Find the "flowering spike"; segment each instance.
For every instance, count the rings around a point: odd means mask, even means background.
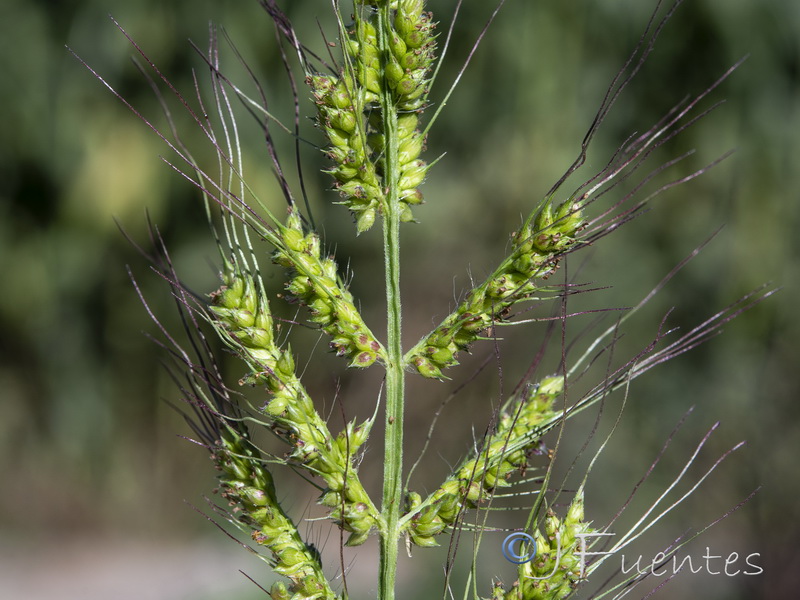
[[[538,444],[546,426],[560,417],[560,413],[553,408],[556,399],[563,391],[564,378],[560,376],[545,377],[538,385],[523,391],[506,411],[501,414],[495,431],[485,439],[481,451],[464,461],[458,469],[423,503],[415,492],[407,495],[407,512],[413,515],[408,525],[412,543],[423,546],[432,545],[430,539],[455,523],[460,512],[467,508],[475,508],[493,494],[496,488],[509,485],[508,480],[514,471],[524,471],[528,466],[528,455]],[[420,505],[428,507],[418,513]]]
[[[406,354],[406,363],[415,366],[420,374],[429,378],[440,378],[441,369],[458,364],[456,358],[457,352],[468,350],[471,344],[478,339],[481,333],[495,323],[504,321],[510,308],[516,304],[533,299],[547,288],[539,281],[549,278],[557,269],[560,257],[575,244],[577,235],[583,226],[580,209],[571,202],[561,205],[554,216],[550,200],[513,236],[512,251],[490,277],[471,291],[463,302],[433,331]],[[419,368],[420,363],[426,365],[424,370]],[[440,371],[432,370],[433,365]]]
[[[212,295],[212,321],[221,337],[250,366],[250,373],[244,381],[251,384],[263,384],[271,395],[262,412],[273,420],[277,430],[292,447],[289,459],[321,477],[329,488],[323,495],[326,505],[337,508],[330,515],[357,536],[354,541],[365,540],[377,522],[378,514],[359,481],[353,457],[368,435],[369,425],[348,425],[343,444],[332,436],[295,372],[295,364],[291,349],[280,349],[274,341],[269,305],[259,280],[232,263],[227,263],[223,279],[225,285]],[[311,236],[297,237],[295,228],[301,221],[292,213],[282,237],[286,247],[282,254],[291,262],[303,257],[305,271],[311,275],[293,289],[308,288],[315,294],[322,307],[328,306],[319,294],[324,292],[327,299],[335,294],[336,282],[330,277],[333,267],[313,259],[315,250],[319,249],[318,241]],[[356,347],[357,357],[361,357],[362,366],[373,363],[380,349],[374,349],[374,340],[354,326],[340,344],[371,348],[372,352],[366,359],[362,357],[366,352]],[[247,467],[230,457],[224,469],[241,480],[248,476]],[[344,314],[350,324],[357,322],[357,312],[353,309],[334,312]],[[243,496],[253,505],[257,497],[246,491],[249,487],[244,486]],[[342,327],[344,317],[340,316],[336,329]],[[272,481],[266,471],[261,477]],[[292,283],[297,283],[302,276],[297,275]],[[351,508],[357,502],[358,510]],[[331,318],[329,328],[335,320]]]
[[[286,286],[290,299],[302,303],[311,310],[311,321],[317,324],[332,337],[331,347],[337,354],[350,358],[350,366],[361,368],[370,367],[376,360],[384,358],[384,349],[366,325],[355,307],[353,297],[339,278],[333,258],[322,258],[320,240],[316,233],[305,232],[296,211],[290,210],[286,225],[280,228],[280,235],[285,247],[274,252],[273,261],[290,269],[290,280]]]

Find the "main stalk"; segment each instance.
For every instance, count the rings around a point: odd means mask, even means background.
[[[403,352],[401,339],[400,254],[400,219],[401,205],[398,185],[400,174],[398,151],[397,116],[395,103],[388,85],[384,84],[381,103],[385,141],[384,181],[388,192],[384,209],[383,232],[387,310],[387,341],[385,439],[385,450],[382,510],[384,529],[381,533],[379,600],[393,600],[395,596],[395,585],[400,532],[399,521],[402,505],[403,436],[404,408],[404,381]],[[379,7],[378,32],[379,48],[384,58],[389,53],[390,9],[387,1]]]

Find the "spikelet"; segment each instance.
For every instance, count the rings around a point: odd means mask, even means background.
[[[534,533],[535,551],[533,559],[520,565],[519,578],[509,589],[505,589],[501,583],[494,583],[491,600],[564,600],[574,594],[584,578],[586,536],[594,532],[584,520],[584,498],[582,488],[575,496],[564,519],[560,520],[554,512],[548,510],[544,523],[544,534],[538,530]]]
[[[514,235],[512,252],[489,278],[470,292],[465,300],[441,324],[406,355],[406,362],[426,378],[443,378],[442,369],[458,364],[456,357],[458,352],[467,350],[483,331],[496,322],[504,320],[508,311],[514,304],[532,299],[547,288],[540,282],[553,274],[557,268],[560,256],[576,242],[576,237],[584,225],[579,204],[564,202],[554,214],[549,200],[535,217],[528,222]]]
[[[385,351],[364,322],[354,304],[353,297],[338,277],[336,264],[331,257],[322,258],[320,239],[314,232],[304,232],[301,220],[295,211],[291,209],[286,225],[280,228],[280,236],[284,246],[273,254],[273,262],[290,269],[290,280],[286,287],[290,298],[310,308],[312,322],[319,324],[322,329],[332,337],[330,346],[337,354],[348,358],[350,367],[367,368],[379,359],[385,360]]]
[[[291,598],[295,600],[333,600],[337,598],[324,575],[317,551],[302,540],[296,526],[284,512],[278,503],[271,474],[264,466],[262,459],[247,440],[246,433],[228,426],[212,449],[212,457],[219,472],[220,494],[234,510],[230,511],[237,521],[252,531],[252,538],[256,543],[269,549],[272,555],[274,571],[290,580],[289,587],[282,582],[275,584],[273,598]]]
[[[363,114],[365,103],[377,99],[376,94],[357,84],[351,75],[342,74],[338,77],[327,75],[310,75],[305,79],[311,89],[317,108],[317,122],[330,144],[324,152],[335,165],[326,171],[334,177],[335,186],[342,198],[341,203],[346,206],[356,218],[357,230],[361,233],[371,228],[385,201],[380,177],[372,155],[373,151],[367,143],[367,132]]]
[[[417,129],[418,114],[424,107],[428,91],[428,77],[434,57],[435,44],[434,25],[421,0],[401,0],[392,4],[393,18],[383,41],[379,38],[378,13],[363,7],[386,5],[380,1],[357,1],[354,27],[342,32],[346,66],[336,75],[310,73],[306,78],[317,107],[317,123],[329,142],[324,152],[334,164],[327,172],[332,175],[342,200],[354,216],[359,234],[370,229],[378,216],[386,213],[386,196],[385,163],[386,107],[381,101],[387,93],[391,98],[392,122],[397,121],[394,135],[397,141],[397,196],[401,204],[399,215],[403,222],[413,221],[412,206],[422,203],[422,195],[418,188],[430,167],[419,157],[425,145],[424,135]]]
[[[392,30],[388,34],[388,58],[385,70],[386,83],[394,98],[397,115],[397,128],[399,177],[397,185],[399,189],[399,198],[403,206],[400,215],[402,221],[409,222],[414,220],[412,207],[422,203],[423,197],[418,188],[425,178],[430,166],[419,157],[425,145],[424,135],[417,129],[418,115],[424,108],[429,90],[429,76],[435,53],[435,24],[430,13],[425,12],[424,0],[397,0]]]
[[[538,531],[535,536],[537,553],[533,560],[521,565],[519,582],[520,596],[523,600],[562,600],[572,595],[584,577],[584,541],[580,538],[593,531],[584,519],[584,499],[582,490],[577,493],[565,517],[562,521],[550,510],[545,517],[544,534]]]
[[[540,383],[524,393],[511,407],[509,411],[501,415],[495,432],[487,438],[482,450],[472,458],[466,460],[442,486],[432,494],[421,510],[422,500],[417,493],[409,493],[407,497],[407,514],[417,511],[409,523],[409,537],[414,544],[427,547],[438,545],[434,537],[453,524],[464,509],[477,507],[497,489],[508,485],[508,479],[514,471],[523,471],[528,465],[528,453],[538,445],[544,426],[561,414],[552,407],[564,388],[564,377],[552,376],[543,379]]]
[[[386,67],[386,76],[388,84],[396,97],[398,111],[412,111],[421,108],[424,104],[427,93],[428,77],[434,58],[435,47],[434,24],[430,13],[424,12],[424,0],[398,0],[393,25],[394,29],[390,38],[390,57]]]
[[[338,437],[334,438],[296,374],[291,349],[283,350],[274,341],[269,304],[258,279],[229,262],[223,277],[225,285],[212,296],[211,311],[215,317],[212,321],[221,337],[249,365],[251,373],[244,381],[264,385],[271,395],[262,412],[273,420],[276,430],[293,447],[287,458],[322,478],[328,486],[319,502],[333,509],[330,516],[353,534],[351,543],[362,543],[377,522],[378,513],[359,480],[353,458],[370,433],[371,421],[357,426],[351,422]]]

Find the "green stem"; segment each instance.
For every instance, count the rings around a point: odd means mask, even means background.
[[[400,221],[400,204],[398,183],[400,175],[398,152],[397,117],[394,100],[388,86],[384,85],[381,103],[385,141],[384,185],[388,190],[384,207],[383,231],[387,309],[387,342],[385,452],[382,509],[384,529],[381,533],[379,600],[393,600],[395,596],[395,584],[400,532],[399,521],[402,503],[403,418],[404,414],[404,366],[401,336],[401,315],[399,247]],[[387,1],[380,9],[378,20],[379,47],[384,57],[388,54],[390,29],[390,9]]]
[[[382,512],[385,528],[381,536],[381,569],[380,600],[390,600],[394,599],[394,586],[398,552],[398,541],[400,533],[399,521],[402,502],[403,417],[404,413],[404,373],[400,340],[401,310],[399,290],[399,273],[397,237],[399,233],[399,210],[393,210],[394,215],[387,214],[384,223],[384,240],[386,256],[386,284],[388,308],[388,323],[387,340],[388,362],[386,368],[386,414],[384,475]]]

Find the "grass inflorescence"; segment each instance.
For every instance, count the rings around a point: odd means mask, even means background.
[[[424,216],[421,187],[435,162],[425,158],[426,136],[436,117],[425,123],[441,43],[434,18],[423,0],[355,0],[351,11],[333,2],[338,30],[326,62],[300,42],[289,19],[274,0],[261,0],[282,43],[296,58],[315,110],[314,121],[335,200],[352,214],[357,235],[376,227],[382,228],[387,309],[385,338],[372,332],[314,221],[299,208],[283,171],[270,128],[275,122],[266,102],[252,99],[221,74],[215,34],[205,59],[210,69],[217,126],[169,84],[149,59],[144,58],[199,124],[220,160],[216,178],[197,163],[179,139],[172,140],[148,122],[178,156],[173,166],[201,191],[221,256],[221,286],[204,297],[188,292],[164,250],[153,261],[177,298],[196,356],[192,356],[165,330],[166,339],[185,377],[175,376],[191,409],[188,417],[201,445],[207,448],[218,472],[219,493],[228,506],[214,509],[249,535],[282,580],[269,591],[273,599],[310,600],[347,597],[346,576],[341,591],[322,569],[321,555],[287,514],[270,464],[292,467],[320,489],[318,501],[348,546],[359,546],[375,535],[380,540],[379,599],[394,599],[400,542],[423,549],[458,539],[470,514],[478,535],[489,530],[488,513],[505,490],[527,489],[534,502],[527,506],[529,535],[536,548],[535,558],[519,565],[517,580],[505,586],[498,580],[480,589],[475,568],[463,596],[496,600],[565,599],[576,593],[604,561],[583,562],[586,535],[608,530],[588,520],[584,491],[591,464],[562,512],[556,501],[566,488],[556,482],[553,467],[566,422],[652,368],[696,346],[761,297],[758,293],[720,312],[672,342],[661,326],[652,344],[618,367],[609,366],[620,326],[641,304],[588,344],[580,359],[568,362],[565,350],[556,373],[538,377],[533,367],[495,413],[484,434],[433,491],[426,495],[404,485],[405,377],[417,376],[442,381],[457,372],[458,356],[489,339],[497,344],[495,327],[531,323],[519,317],[524,307],[554,300],[564,308],[572,286],[553,277],[567,256],[595,243],[631,219],[653,196],[634,200],[642,185],[680,159],[658,166],[618,200],[605,202],[621,181],[629,181],[652,152],[702,116],[692,111],[720,82],[674,110],[645,133],[630,138],[598,173],[568,193],[563,185],[584,162],[588,145],[623,89],[641,67],[678,0],[661,20],[653,19],[641,41],[614,81],[585,139],[578,159],[543,199],[528,207],[521,227],[510,233],[510,248],[484,280],[467,290],[454,310],[408,350],[401,343],[400,254],[401,225]],[[348,368],[385,370],[373,417],[361,422],[352,419],[336,434],[302,381],[322,374],[298,371],[295,354],[275,322],[253,238],[272,246],[267,268],[283,274],[286,288],[279,301],[302,305],[298,318],[317,329]],[[285,215],[275,214],[256,198],[244,177],[233,98],[256,110],[288,209]],[[263,401],[252,404],[226,386],[204,332],[211,330],[247,370],[239,383],[257,388]],[[377,460],[378,443],[367,449],[368,438],[379,415],[385,424],[382,498],[373,498],[358,475],[361,460]],[[267,429],[281,440],[286,450],[278,456],[261,450],[253,441],[251,427]],[[574,395],[569,392],[603,356],[610,362],[601,379]],[[608,584],[599,597],[621,593],[640,581],[636,576]],[[624,538],[626,545],[650,527],[654,505]],[[658,188],[657,193],[702,174],[703,169]],[[448,560],[444,596],[452,593],[451,564]],[[283,54],[292,90],[297,90],[288,55]],[[543,327],[566,326],[566,311]],[[549,434],[556,434],[556,446],[548,448]]]

